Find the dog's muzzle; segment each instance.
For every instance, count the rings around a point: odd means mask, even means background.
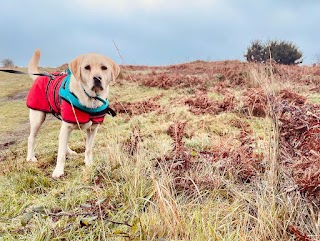
[[[99,76],[94,76],[93,78],[94,84],[92,88],[92,90],[96,92],[96,91],[100,90],[101,92],[103,89],[101,79],[103,79]]]

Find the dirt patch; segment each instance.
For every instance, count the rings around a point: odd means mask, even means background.
[[[0,150],[6,149],[7,148],[12,145],[16,144],[17,140],[8,140],[10,141],[6,141],[2,143],[0,143]]]
[[[28,122],[22,123],[20,129],[10,132],[8,132],[2,133],[0,140],[0,151],[7,149],[13,145],[17,144],[18,142],[22,140],[26,140],[29,132],[29,126]]]
[[[10,95],[2,97],[1,99],[0,97],[0,104],[1,106],[6,104],[7,101],[17,101],[26,100],[27,94],[28,94],[28,90],[24,90],[26,91],[21,91],[13,93],[10,94]]]
[[[22,91],[20,92],[14,93],[8,96],[7,99],[8,101],[17,100],[25,100],[29,91],[27,89],[26,91]]]
[[[19,130],[16,130],[12,132],[8,132],[2,133],[0,140],[0,162],[5,161],[16,158],[17,154],[17,151],[12,148],[19,143],[24,140],[27,140],[27,137],[29,132],[28,123],[24,123],[26,124],[22,124]]]

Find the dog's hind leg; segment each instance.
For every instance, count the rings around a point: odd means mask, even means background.
[[[30,134],[28,138],[28,142],[27,161],[29,161],[36,162],[37,160],[35,156],[35,151],[34,153],[35,145],[35,140],[39,130],[41,126],[45,119],[46,115],[44,112],[31,109],[30,109],[29,113],[30,125]]]

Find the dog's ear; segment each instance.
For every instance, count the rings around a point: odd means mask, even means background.
[[[80,80],[80,70],[82,59],[84,57],[80,56],[76,58],[69,63],[69,66],[70,70],[74,76],[77,80]]]
[[[120,73],[120,69],[119,65],[118,65],[114,62],[112,62],[112,78],[114,82],[115,80],[118,76]]]

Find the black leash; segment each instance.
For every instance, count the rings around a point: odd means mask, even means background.
[[[3,72],[15,74],[24,74],[29,75],[29,73],[17,70],[5,69],[0,69],[1,72]],[[34,73],[30,75],[42,76],[45,76],[51,78],[49,79],[54,79],[54,78],[56,75],[45,73]]]
[[[115,117],[117,114],[112,108],[108,107],[107,106],[106,113],[113,117]]]

